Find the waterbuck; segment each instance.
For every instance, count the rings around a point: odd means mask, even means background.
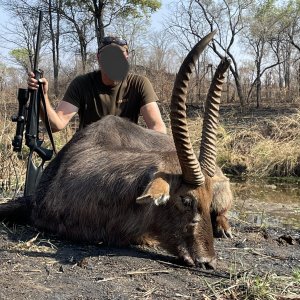
[[[229,64],[228,60],[223,59],[217,69],[208,94],[203,124],[199,160],[195,155],[191,144],[187,127],[185,103],[189,79],[197,59],[206,46],[213,39],[214,31],[201,40],[191,51],[182,64],[175,81],[171,101],[171,125],[173,137],[147,129],[115,116],[107,116],[77,132],[45,169],[35,193],[31,199],[19,198],[0,206],[0,219],[28,215],[32,224],[41,230],[49,231],[68,239],[87,242],[102,242],[106,244],[123,246],[133,243],[147,243],[158,242],[160,246],[181,259],[187,264],[215,269],[216,259],[213,243],[213,232],[211,218],[211,206],[216,215],[225,213],[224,207],[220,210],[212,205],[212,186],[215,169],[216,152],[215,147],[221,89],[225,72]]]

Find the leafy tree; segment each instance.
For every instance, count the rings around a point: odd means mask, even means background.
[[[7,48],[10,49],[26,49],[27,51],[28,59],[30,63],[28,66],[33,66],[34,53],[35,47],[35,43],[37,35],[37,30],[38,12],[32,9],[31,5],[27,5],[25,1],[21,0],[20,1],[16,0],[6,1],[0,0],[0,3],[11,16],[11,21],[1,30],[0,37],[1,41],[8,45]]]
[[[111,25],[114,20],[119,17],[125,18],[125,19],[131,16],[134,18],[139,18],[146,17],[160,8],[161,2],[157,0],[118,0],[114,1],[110,0],[90,0],[86,1],[78,1],[80,5],[86,6],[88,11],[93,15],[94,19],[94,23],[97,40],[98,48],[101,41],[105,34],[105,28]]]
[[[28,49],[22,48],[18,48],[20,49],[14,49],[9,52],[9,54],[18,65],[21,66],[27,73],[31,68],[30,62],[28,61],[29,55]]]
[[[282,27],[283,29],[286,33],[288,37],[291,44],[300,52],[300,1],[298,0],[289,0],[286,5],[281,7],[281,13],[283,17],[282,20]]]
[[[247,23],[243,36],[243,40],[246,41],[249,46],[249,51],[253,53],[256,72],[256,76],[252,83],[248,92],[247,101],[248,102],[254,87],[256,87],[256,107],[259,108],[261,101],[262,79],[263,74],[268,70],[282,63],[283,61],[279,55],[275,56],[276,60],[274,61],[269,57],[273,49],[276,54],[276,50],[274,49],[275,40],[277,44],[281,42],[280,35],[280,31],[278,25],[281,18],[276,4],[276,0],[267,0],[262,2],[253,4]]]
[[[68,0],[60,7],[59,13],[65,21],[65,33],[68,40],[76,51],[80,54],[82,66],[82,71],[85,73],[88,56],[88,46],[90,42],[92,42],[95,37],[93,33],[93,16],[83,6],[81,7],[79,6],[81,1],[72,1]]]
[[[284,79],[285,85],[290,91],[290,83],[291,77],[290,73],[291,69],[291,65],[296,63],[299,58],[300,50],[300,0],[289,0],[286,2],[282,2],[278,10],[278,15],[282,16],[281,17],[280,22],[280,29],[282,40],[285,42],[281,44],[285,47],[281,51],[282,55],[285,55],[284,72]],[[297,71],[297,78],[298,90],[299,90],[298,94],[300,94],[300,64]],[[291,46],[296,50],[297,54],[296,60],[295,58],[293,63],[291,58],[292,52]],[[280,85],[283,87],[283,84]]]

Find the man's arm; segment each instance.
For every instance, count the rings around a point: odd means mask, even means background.
[[[66,127],[66,126],[72,118],[78,111],[78,107],[77,107],[72,104],[65,101],[61,101],[55,111],[50,103],[48,96],[48,82],[46,78],[41,78],[40,81],[43,85],[43,89],[45,100],[47,113],[51,127],[52,131],[55,132],[59,131]],[[34,77],[34,73],[30,71],[28,79],[28,88],[35,90],[38,88],[38,82]],[[41,108],[41,119],[45,122],[45,115],[43,110]]]
[[[78,111],[78,108],[70,103],[69,103],[65,101],[60,101],[59,105],[57,106],[56,110],[53,109],[51,105],[47,95],[45,95],[45,99],[47,112],[52,131],[57,132],[65,128],[66,126],[73,117]],[[41,111],[41,117],[44,123],[44,113],[45,112]]]
[[[162,119],[162,117],[158,106],[156,102],[150,102],[141,107],[140,111],[148,128],[151,129],[158,131],[158,132],[167,133],[166,127]]]

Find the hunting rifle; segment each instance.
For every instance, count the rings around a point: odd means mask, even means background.
[[[25,183],[24,196],[31,196],[34,192],[43,171],[45,161],[47,161],[51,159],[55,151],[55,147],[49,122],[46,110],[45,98],[43,92],[42,83],[39,82],[39,86],[37,90],[28,90],[23,88],[19,88],[18,93],[18,103],[19,101],[18,115],[12,117],[12,121],[17,123],[16,134],[12,142],[13,150],[21,153],[23,136],[25,126],[25,143],[30,149],[27,163],[27,167]],[[41,34],[43,14],[41,10],[39,13],[39,19],[37,37],[34,59],[33,71],[35,75],[35,79],[39,80],[42,76],[42,71],[38,69],[39,54],[41,41]],[[52,149],[43,148],[42,146],[44,139],[40,138],[39,121],[41,102],[44,110],[44,122],[52,145]],[[41,158],[41,162],[38,166],[34,160],[34,152]],[[29,100],[29,104],[27,105],[28,100]]]

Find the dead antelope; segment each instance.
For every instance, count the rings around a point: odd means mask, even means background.
[[[212,40],[214,33],[210,33],[193,48],[184,61],[176,77],[171,102],[171,124],[173,137],[143,128],[124,119],[114,116],[108,116],[78,132],[74,136],[48,165],[43,174],[34,196],[26,203],[26,199],[20,198],[0,206],[0,218],[21,217],[26,209],[33,225],[40,229],[52,232],[69,239],[87,242],[103,242],[109,245],[125,245],[136,243],[157,241],[163,248],[183,260],[186,264],[214,268],[216,264],[216,257],[213,244],[213,232],[210,212],[212,205],[212,178],[215,172],[216,151],[215,146],[221,88],[229,62],[225,58],[219,65],[208,94],[202,132],[199,161],[195,155],[191,144],[187,127],[185,103],[189,79],[195,62],[208,43]]]

